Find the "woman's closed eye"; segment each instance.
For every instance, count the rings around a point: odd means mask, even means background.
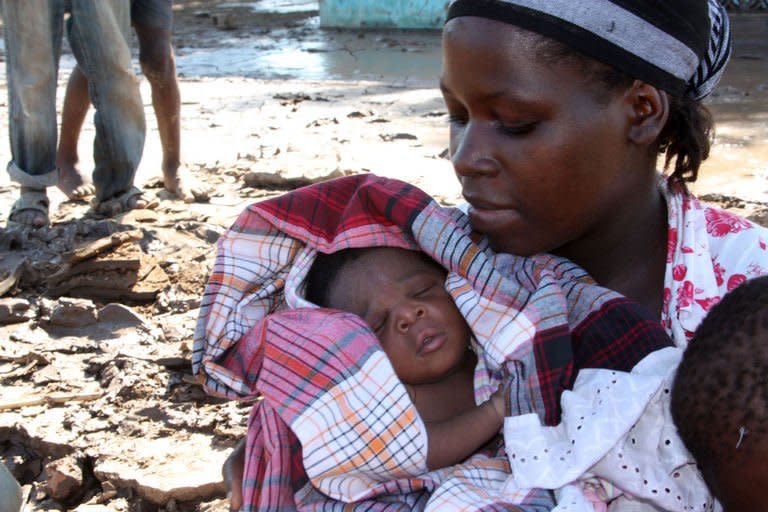
[[[515,136],[525,135],[530,133],[534,130],[538,123],[533,121],[527,122],[505,123],[497,120],[496,125],[496,129],[501,133],[506,135]]]
[[[463,126],[467,124],[468,120],[467,116],[463,114],[451,114],[448,118],[449,125],[458,126]]]

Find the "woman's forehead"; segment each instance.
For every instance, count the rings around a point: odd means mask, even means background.
[[[722,9],[716,0],[670,0],[663,2],[647,0],[453,0],[448,9],[445,36],[451,36],[453,31],[461,32],[470,25],[459,21],[478,17],[496,21],[510,29],[519,27],[565,45],[581,54],[608,65],[628,75],[677,95],[684,92],[710,42],[710,12],[721,13]],[[717,47],[727,47],[728,36],[717,38]],[[727,16],[721,16],[722,26],[727,27]],[[497,35],[506,33],[497,27],[493,32]]]
[[[498,50],[513,50],[523,52],[533,52],[542,37],[523,28],[500,21],[476,16],[469,16],[451,19],[443,27],[443,43],[463,44],[482,43],[495,40]]]
[[[451,20],[445,26],[443,36],[443,75],[450,68],[470,65],[478,71],[484,70],[489,75],[509,73],[508,69],[499,69],[502,67],[537,66],[541,64],[540,54],[543,43],[546,39],[532,32],[494,20],[476,17],[465,17]]]
[[[445,26],[443,63],[440,86],[446,96],[470,96],[474,99],[489,104],[496,102],[521,104],[536,103],[544,91],[560,91],[564,81],[572,84],[581,82],[580,77],[571,73],[580,73],[583,69],[565,65],[565,61],[551,62],[542,58],[542,38],[536,34],[492,20],[466,17],[452,20]]]

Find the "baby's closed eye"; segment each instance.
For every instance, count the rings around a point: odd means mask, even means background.
[[[374,333],[379,334],[384,328],[388,319],[388,314],[385,313],[380,315],[376,315],[369,320],[367,320],[368,326],[372,329]]]

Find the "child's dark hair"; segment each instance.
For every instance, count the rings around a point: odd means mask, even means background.
[[[384,247],[368,247],[364,248],[354,248],[344,249],[330,254],[318,253],[308,273],[306,280],[305,299],[321,307],[329,307],[329,293],[340,271],[348,264],[359,259],[366,254],[377,249],[384,249]],[[417,252],[423,259],[433,265],[439,265],[425,253]]]
[[[714,129],[714,124],[711,112],[699,101],[684,97],[677,97],[670,95],[670,110],[668,119],[658,138],[658,152],[665,155],[665,169],[669,168],[674,160],[674,166],[670,176],[674,182],[683,185],[687,182],[695,182],[701,164],[709,155]],[[628,88],[635,81],[632,77],[596,60],[582,54],[567,45],[538,35],[537,50],[538,55],[544,62],[555,63],[561,61],[569,61],[579,66],[587,78],[603,86],[600,97],[606,99],[611,96],[601,94]]]
[[[755,446],[768,446],[765,437],[768,432],[768,275],[748,281],[725,295],[710,311],[699,327],[685,352],[674,381],[671,399],[671,412],[681,438],[700,466],[705,479],[712,489],[712,480],[718,480],[739,454],[755,453]]]
[[[311,267],[307,276],[306,281],[305,298],[309,301],[321,307],[328,307],[329,303],[329,292],[336,278],[343,267],[352,262],[358,259],[371,250],[371,248],[352,248],[342,250],[328,254],[318,252],[316,258]]]

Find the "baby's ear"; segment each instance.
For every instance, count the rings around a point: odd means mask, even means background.
[[[625,96],[629,117],[629,129],[628,136],[630,141],[638,145],[649,145],[655,142],[665,125],[669,115],[669,98],[666,92],[636,79],[626,92]]]

